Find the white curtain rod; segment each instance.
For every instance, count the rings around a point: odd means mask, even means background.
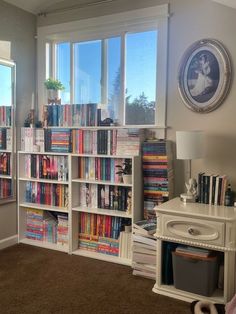
[[[69,11],[76,9],[85,8],[90,6],[94,6],[102,4],[114,2],[116,0],[98,0],[100,1],[95,1],[87,3],[81,4],[77,4],[69,7],[54,9],[56,10],[50,10],[43,12],[38,13],[38,16],[41,17],[41,16],[46,17],[48,15],[54,14],[61,13]]]

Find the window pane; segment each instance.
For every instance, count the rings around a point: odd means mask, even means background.
[[[59,43],[61,44],[57,44],[56,50],[57,54],[56,61],[56,78],[61,81],[65,88],[62,92],[61,95],[61,100],[62,104],[66,104],[70,103],[70,43]]]
[[[156,70],[157,48],[157,31],[148,31],[139,33],[127,34],[126,39],[126,70],[125,68],[126,76],[126,103],[125,118],[126,124],[142,125],[143,124],[155,124],[155,114],[156,82]]]
[[[1,81],[0,88],[0,106],[11,106],[12,104],[12,88],[11,67],[6,66],[4,65],[0,65],[0,83]]]
[[[119,115],[118,111],[121,105],[121,75],[120,71],[121,61],[121,40],[120,36],[115,38],[111,38],[107,40],[107,49],[108,61],[107,59],[108,67],[108,109],[110,113],[110,117],[113,119],[118,119]]]
[[[90,103],[101,103],[101,41],[94,41],[79,43],[74,44],[74,56],[75,60],[74,79],[74,91],[75,103],[83,104]]]

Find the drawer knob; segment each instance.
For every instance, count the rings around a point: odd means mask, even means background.
[[[190,227],[188,228],[188,232],[190,235],[194,235],[197,234],[196,230],[194,228]]]

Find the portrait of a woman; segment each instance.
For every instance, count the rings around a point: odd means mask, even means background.
[[[190,64],[187,76],[189,92],[193,99],[201,103],[207,102],[214,94],[217,89],[219,82],[219,66],[216,57],[209,51],[201,51],[195,55]]]

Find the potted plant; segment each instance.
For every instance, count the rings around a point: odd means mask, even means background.
[[[60,91],[65,89],[63,85],[60,81],[56,79],[48,78],[44,83],[45,86],[47,90],[47,97],[50,103],[51,102],[55,102],[59,100],[60,98]]]
[[[122,177],[124,183],[127,184],[131,184],[132,182],[132,160],[130,159],[125,159],[122,165],[116,165],[116,166],[118,169],[119,170],[115,173]]]

